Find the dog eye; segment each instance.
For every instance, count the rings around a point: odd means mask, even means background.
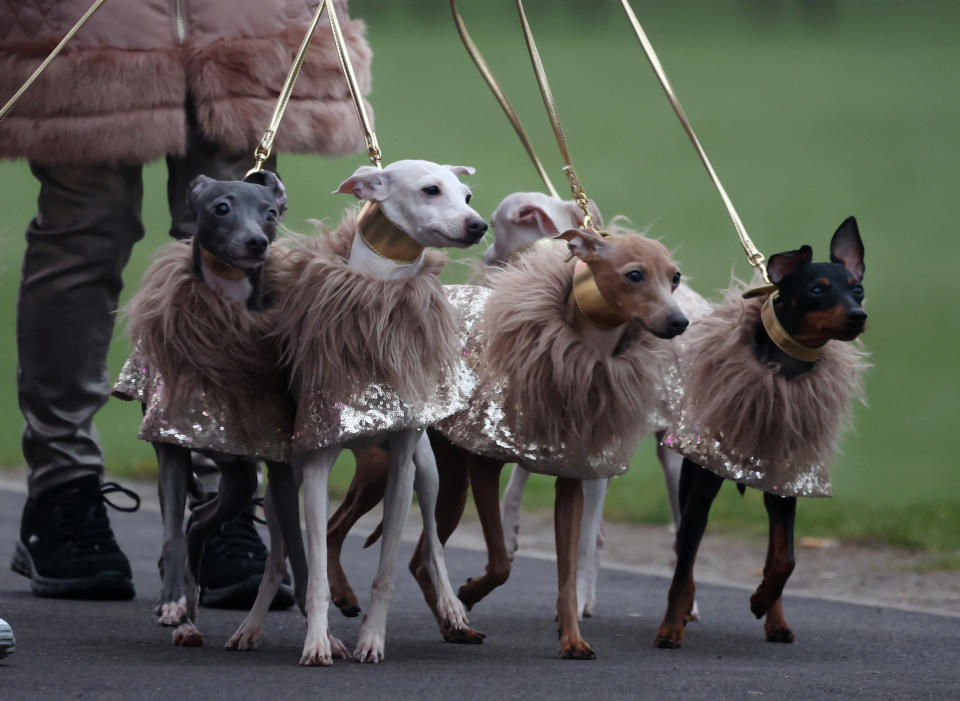
[[[422,188],[422,192],[426,194],[431,196],[435,196],[440,194],[440,190],[438,186],[433,185]]]
[[[224,216],[230,213],[230,206],[225,202],[220,202],[215,206],[214,211],[216,215],[220,216]]]
[[[864,289],[861,285],[857,284],[852,288],[851,292],[854,297],[859,300],[864,297]]]
[[[679,285],[682,276],[680,271],[678,271],[674,274],[673,278],[672,283],[675,286]]]
[[[467,193],[465,200],[467,204],[469,204],[472,198],[472,194]]]
[[[277,217],[277,212],[272,209],[267,211],[265,218],[268,223],[272,223],[276,221]]]
[[[629,281],[636,283],[642,282],[644,279],[644,272],[638,269],[634,269],[626,273],[625,276]]]

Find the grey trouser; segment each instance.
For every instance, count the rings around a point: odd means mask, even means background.
[[[106,362],[122,285],[121,274],[135,243],[145,235],[140,211],[143,191],[141,165],[104,165],[48,166],[31,163],[31,170],[41,184],[37,216],[28,224],[18,304],[17,325],[19,405],[27,423],[23,433],[23,452],[28,468],[28,488],[31,496],[86,474],[103,474],[104,458],[92,417],[106,403],[111,386]],[[219,179],[240,179],[253,164],[252,153],[223,153],[193,130],[185,156],[168,156],[168,200],[171,217],[170,235],[180,238],[192,235],[195,229],[185,198],[188,183],[200,173]]]

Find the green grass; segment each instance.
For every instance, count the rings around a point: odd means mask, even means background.
[[[857,408],[855,433],[847,438],[833,468],[835,499],[804,501],[799,510],[799,530],[805,534],[874,540],[912,547],[956,550],[960,519],[955,441],[960,406],[956,365],[960,250],[953,235],[960,98],[953,75],[960,59],[953,28],[960,16],[956,3],[837,2],[833,14],[814,22],[789,2],[763,20],[746,14],[747,3],[728,0],[705,3],[637,4],[637,9],[716,168],[757,244],[768,254],[808,243],[824,258],[829,237],[846,215],[856,214],[867,249],[867,307],[872,322],[865,338],[875,365],[868,378],[869,408]],[[749,273],[726,214],[619,13],[608,8],[573,22],[570,12],[529,6],[575,162],[587,190],[607,215],[624,214],[672,247],[695,288],[713,298],[734,271],[742,277]],[[486,214],[509,192],[541,187],[509,126],[471,65],[445,15],[415,24],[404,14],[374,12],[382,3],[354,0],[353,14],[367,17],[375,53],[373,103],[386,161],[412,156],[475,166],[474,204]],[[4,163],[0,196],[0,327],[10,330],[0,341],[0,417],[8,428],[0,438],[0,465],[21,464],[15,385],[14,317],[22,232],[32,213],[37,187],[23,163]],[[462,7],[478,41],[517,108],[550,171],[559,174],[558,159],[513,16],[507,11]],[[280,167],[290,192],[289,226],[304,230],[309,217],[336,217],[346,198],[328,194],[363,158],[282,157]],[[613,484],[607,512],[617,518],[664,522],[670,516],[651,443],[639,448],[632,471]],[[153,452],[135,439],[138,408],[111,400],[98,419],[111,472],[148,474],[153,468]],[[147,235],[127,269],[128,295],[167,230],[162,166],[145,169]],[[742,498],[725,488],[712,515],[713,526],[742,532],[762,530],[762,506],[754,493]],[[535,478],[524,503],[531,508],[550,507],[552,482]],[[109,360],[115,373],[127,349],[119,337]],[[465,266],[451,265],[444,275],[449,282],[465,278]],[[350,475],[344,464],[334,480],[341,489]]]

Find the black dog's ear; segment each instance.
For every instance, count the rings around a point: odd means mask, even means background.
[[[245,182],[261,185],[271,190],[278,209],[278,218],[282,219],[287,209],[287,195],[285,187],[277,174],[270,171],[260,170],[249,174],[244,179]]]
[[[772,255],[767,262],[767,272],[770,279],[774,284],[778,284],[784,278],[812,260],[812,248],[807,245],[803,245],[800,249],[791,251],[784,252]]]
[[[186,200],[193,214],[197,214],[196,204],[203,192],[217,181],[204,175],[199,175],[190,182],[187,189],[187,196]]]
[[[830,260],[834,263],[842,263],[849,272],[856,276],[858,280],[862,279],[865,271],[864,254],[864,248],[855,218],[851,216],[844,221],[833,235],[830,246]]]

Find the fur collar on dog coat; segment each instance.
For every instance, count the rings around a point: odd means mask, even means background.
[[[208,286],[195,275],[191,243],[177,242],[161,247],[157,259],[145,273],[138,290],[126,309],[128,329],[134,349],[124,366],[113,392],[115,397],[143,402],[145,411],[139,434],[144,441],[172,443],[186,448],[277,460],[288,460],[294,408],[286,390],[287,383],[280,362],[280,351],[276,339],[270,335],[273,312],[254,313]],[[274,287],[270,273],[273,260],[266,267],[263,283],[267,290]],[[278,249],[274,249],[274,257],[282,256]]]
[[[349,268],[348,257],[356,229],[357,210],[351,208],[335,231],[294,241],[282,276],[285,295],[278,311],[278,335],[282,339],[298,406],[293,446],[294,454],[388,431],[409,428],[423,428],[463,408],[472,386],[464,386],[466,369],[459,357],[463,342],[456,313],[437,277],[447,259],[442,253],[426,250],[423,271],[409,279],[381,280]]]
[[[779,496],[832,496],[829,463],[836,452],[841,435],[850,425],[853,400],[864,401],[863,371],[870,365],[860,342],[829,341],[813,369],[789,381],[780,374],[778,365],[762,365],[754,355],[754,334],[760,322],[760,311],[764,298],[746,300],[741,296],[745,286],[735,281],[712,315],[692,325],[683,337],[680,368],[683,384],[676,387],[675,422],[664,440],[665,445],[723,477]]]
[[[625,473],[638,438],[664,422],[659,377],[674,356],[670,341],[661,340],[637,327],[629,328],[614,356],[603,356],[581,341],[565,320],[567,300],[572,287],[573,264],[564,261],[565,254],[548,247],[532,247],[511,266],[488,274],[493,289],[483,314],[482,329],[468,341],[466,356],[477,372],[478,386],[467,410],[439,423],[438,428],[455,444],[483,456],[519,463],[530,471],[570,478],[592,479]]]

